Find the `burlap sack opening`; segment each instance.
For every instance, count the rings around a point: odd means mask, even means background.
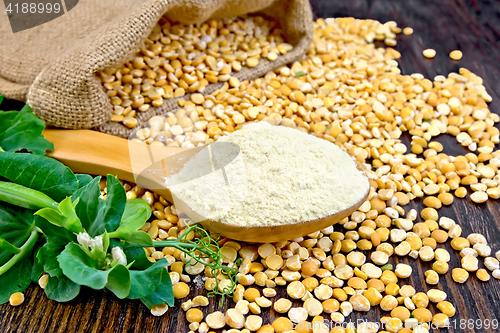
[[[81,0],[77,7],[61,17],[38,27],[13,34],[5,23],[0,23],[1,44],[0,53],[0,93],[8,98],[27,101],[37,115],[49,125],[72,129],[95,128],[100,131],[126,138],[132,131],[121,124],[109,122],[113,108],[96,74],[106,68],[112,68],[129,60],[137,51],[161,17],[165,15],[172,20],[184,23],[199,23],[211,18],[236,17],[244,14],[260,12],[279,21],[286,40],[294,46],[293,50],[273,61],[261,59],[257,67],[244,69],[232,75],[242,80],[251,80],[279,67],[303,57],[313,39],[312,14],[308,0],[151,0],[147,1],[129,0]],[[139,127],[152,116],[161,115],[178,108],[178,98],[170,98],[161,106],[136,115]],[[221,87],[222,83],[210,84],[203,93],[208,94]],[[190,99],[187,94],[183,99]]]

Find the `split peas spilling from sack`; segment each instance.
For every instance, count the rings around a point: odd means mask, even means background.
[[[135,113],[147,111],[151,107],[160,107],[166,99],[185,96],[185,94],[197,92],[202,93],[209,83],[228,82],[233,86],[239,85],[239,80],[230,74],[241,71],[243,67],[255,68],[258,64],[260,57],[272,61],[292,50],[292,45],[285,43],[280,30],[274,22],[259,16],[244,18],[212,20],[199,26],[173,23],[165,18],[155,27],[138,54],[129,62],[118,68],[114,68],[100,73],[101,80],[114,108],[112,121],[121,122],[130,129],[136,126]]]

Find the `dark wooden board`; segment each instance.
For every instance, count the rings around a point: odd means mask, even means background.
[[[494,99],[490,106],[491,111],[499,113],[500,107],[498,86],[500,82],[500,2],[484,0],[449,0],[435,1],[413,0],[347,0],[343,1],[323,0],[311,0],[313,8],[318,17],[353,16],[359,18],[377,19],[383,22],[394,20],[402,27],[410,26],[415,30],[412,36],[399,36],[396,49],[401,52],[400,66],[403,74],[420,73],[431,79],[438,74],[446,75],[464,67],[482,77],[489,93]],[[33,285],[25,292],[26,302],[16,309],[8,305],[0,306],[0,332],[188,332],[188,328],[183,311],[177,306],[162,317],[153,317],[139,301],[120,301],[111,295],[83,288],[79,297],[71,302],[60,304],[48,300],[38,286]],[[454,283],[450,274],[442,277],[438,287],[448,293],[449,299],[458,308],[452,324],[455,328],[441,332],[500,332],[500,329],[485,329],[478,325],[486,320],[500,319],[500,282],[495,279],[485,284],[472,275],[465,285]],[[485,235],[495,251],[500,249],[500,204],[491,200],[481,205],[472,204],[468,198],[455,200],[452,206],[440,209],[440,215],[452,217],[463,227],[463,234],[478,232]],[[415,273],[405,282],[415,287],[416,291],[425,291],[431,288],[424,283],[423,274],[431,265],[407,257],[399,261],[411,264]],[[448,154],[463,154],[464,150],[451,138],[445,136],[438,138]],[[348,319],[352,321],[362,318],[377,322],[382,315],[378,307],[366,314],[355,313]],[[216,299],[211,299],[210,305],[203,310],[205,314],[219,310],[224,311],[231,303],[226,302],[221,309]],[[459,62],[449,60],[448,53],[459,48],[465,55]],[[430,61],[422,56],[422,49],[433,48],[437,51],[437,57]],[[452,255],[450,267],[458,267],[459,261],[457,253],[451,249],[449,243],[444,246]],[[262,316],[267,324],[276,314],[272,311],[265,311]],[[404,209],[421,208],[421,202],[413,202]],[[203,293],[203,289],[193,290],[189,298]],[[4,102],[3,108],[20,105],[12,102]],[[285,288],[278,288],[278,297],[286,294]],[[398,262],[397,258],[390,257],[393,264]],[[474,324],[468,327],[471,319]]]

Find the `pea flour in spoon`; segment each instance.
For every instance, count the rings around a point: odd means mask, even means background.
[[[358,168],[352,157],[330,142],[291,128],[270,125],[266,122],[247,124],[242,129],[219,139],[216,143],[225,142],[236,144],[240,151],[236,158],[226,158],[230,163],[224,164],[224,155],[221,151],[211,156],[211,164],[219,164],[220,169],[214,168],[214,172],[206,173],[207,159],[197,155],[186,164],[179,174],[167,179],[167,186],[174,195],[202,217],[218,222],[242,226],[269,226],[289,224],[317,219],[334,214],[354,205],[365,196],[369,188],[369,180]]]

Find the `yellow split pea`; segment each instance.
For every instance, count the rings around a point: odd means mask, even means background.
[[[463,55],[461,51],[459,50],[456,50],[452,51],[449,55],[449,57],[453,60],[457,61],[461,59]]]
[[[427,58],[431,59],[435,57],[436,55],[436,51],[433,49],[427,49],[423,51],[423,55]]]
[[[405,35],[409,35],[413,34],[413,29],[411,27],[407,27],[403,29],[403,34]]]

